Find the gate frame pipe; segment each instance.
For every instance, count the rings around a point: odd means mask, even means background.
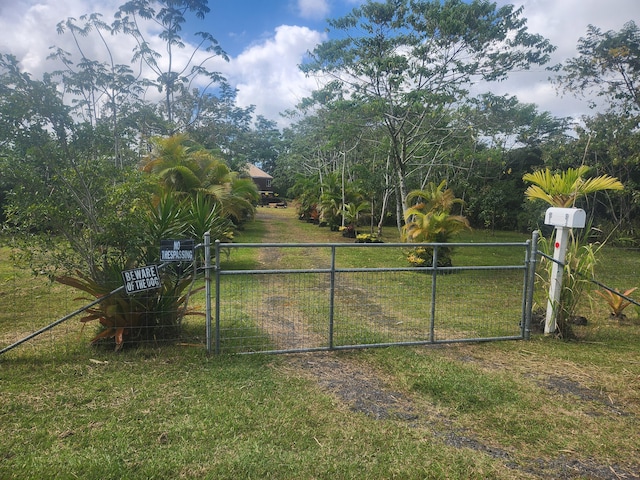
[[[212,323],[211,314],[211,250],[210,252],[211,244],[211,236],[210,231],[207,231],[204,236],[205,274],[206,310],[205,314],[206,322],[206,350],[208,354],[210,354],[212,345],[211,336],[211,327]]]
[[[532,234],[532,238],[528,241],[529,243],[527,263],[528,269],[526,272],[525,282],[526,286],[524,290],[526,296],[524,304],[525,311],[524,314],[524,324],[522,330],[522,336],[524,340],[530,340],[531,330],[531,324],[534,292],[535,288],[535,280],[537,261],[538,250],[537,247],[539,239],[539,231],[535,230]]]

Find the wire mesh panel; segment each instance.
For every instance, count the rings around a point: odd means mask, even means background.
[[[405,344],[523,338],[524,333],[525,309],[528,272],[529,242],[517,244],[464,245],[465,248],[485,249],[484,253],[459,257],[459,266],[447,268],[410,268],[404,261],[406,244],[370,245],[339,244],[331,245],[269,245],[264,247],[276,261],[263,270],[228,270],[218,267],[216,272],[218,283],[215,333],[218,352],[299,351]],[[255,244],[228,246],[232,249],[262,248]],[[482,265],[473,265],[469,258],[483,258]],[[303,267],[298,269],[270,268],[291,265]],[[284,250],[304,252],[297,256],[290,255]]]
[[[72,349],[96,340],[111,348],[168,343],[211,347],[213,334],[217,352],[279,352],[324,350],[398,344],[430,343],[522,337],[527,273],[528,243],[460,245],[455,268],[407,267],[406,244],[236,244],[224,246],[233,262],[220,267],[221,253],[219,246],[215,256],[218,266],[194,270],[199,274],[214,271],[216,288],[202,292],[200,276],[194,277],[182,269],[170,267],[163,270],[162,288],[127,294],[118,288],[88,309],[84,309],[91,296],[66,285],[39,278],[29,278],[32,288],[17,288],[17,283],[27,281],[15,273],[3,276],[0,294],[0,347],[5,347],[44,327],[47,331],[28,344],[34,348],[46,341],[59,348],[67,342]],[[70,320],[58,323],[62,316],[68,316]],[[93,317],[86,325],[80,319]]]
[[[19,341],[32,333],[45,327],[67,313],[74,310],[84,302],[78,298],[78,292],[67,286],[52,282],[43,276],[36,277],[24,274],[18,268],[11,272],[6,264],[0,280],[0,350]],[[47,331],[26,344],[21,350],[22,354],[27,355],[45,348],[55,347],[63,350],[76,347],[78,343],[89,337],[89,332],[77,321],[69,323]]]
[[[179,292],[174,283],[162,288],[128,295],[118,283],[104,284],[104,291],[89,293],[82,288],[83,279],[67,277],[53,282],[44,277],[24,276],[14,272],[10,274],[3,273],[0,285],[0,354],[11,351],[13,355],[27,356],[44,350],[62,352],[83,348],[92,344],[111,349],[117,349],[147,345],[156,346],[166,344],[205,345],[203,296],[198,294],[193,276],[187,275],[181,280],[186,286]]]
[[[548,328],[553,328],[552,324],[547,328],[548,291],[554,262],[562,266],[562,287],[559,303],[561,308],[555,316],[556,326],[556,334],[570,337],[575,335],[573,326],[593,325],[599,323],[603,325],[623,325],[640,316],[640,301],[638,297],[640,262],[639,250],[630,248],[606,247],[600,252],[600,246],[596,250],[583,248],[580,262],[576,260],[575,253],[568,255],[564,265],[544,251],[540,252],[541,261],[537,265],[537,274],[539,283],[536,287],[534,309],[534,321],[532,327],[536,330],[543,331]],[[598,254],[590,257],[592,251]]]
[[[457,340],[511,337],[520,335],[524,312],[522,301],[524,282],[523,271],[516,269],[488,269],[484,270],[469,270],[455,271],[438,279],[436,298],[435,330],[434,341],[453,341]]]
[[[278,350],[316,349],[329,347],[327,338],[329,298],[328,273],[291,273],[283,274],[239,273],[224,278],[220,286],[220,293],[219,332],[220,348],[222,352]]]
[[[365,272],[346,272],[337,274],[336,282],[334,327],[335,337],[335,345],[340,346],[430,341],[431,293],[431,276],[422,272],[392,271],[367,271]]]

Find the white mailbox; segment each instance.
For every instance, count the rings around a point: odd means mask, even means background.
[[[582,228],[585,226],[586,220],[586,214],[584,210],[577,208],[566,208],[552,207],[547,209],[545,216],[545,224],[557,227]]]

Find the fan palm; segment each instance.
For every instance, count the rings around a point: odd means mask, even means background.
[[[590,167],[584,165],[577,168],[570,168],[562,172],[552,174],[549,168],[524,175],[522,180],[533,183],[525,192],[525,196],[529,199],[540,199],[555,207],[573,207],[577,199],[594,192],[606,190],[623,190],[623,185],[617,179],[606,174],[587,179],[582,178],[589,172]]]
[[[586,179],[582,178],[590,171],[589,167],[584,165],[577,168],[569,168],[565,171],[554,173],[547,169],[523,175],[523,180],[532,183],[525,192],[525,196],[530,200],[540,199],[554,207],[569,208],[575,206],[577,200],[591,193],[607,190],[621,190],[625,187],[615,178],[608,175],[602,175]],[[582,278],[590,278],[593,274],[592,270],[596,260],[595,255],[596,251],[585,241],[583,245],[572,235],[567,251],[566,258],[560,260],[565,263],[561,278],[562,288],[557,299],[549,299],[545,329],[546,334],[557,332],[562,336],[571,336],[571,330],[569,320],[578,304],[585,282]],[[554,276],[553,269],[559,268],[557,264],[549,263],[547,269],[547,276],[550,280]],[[543,241],[542,246],[546,245],[546,254],[551,255],[555,247],[552,242]],[[583,238],[587,238],[590,230],[589,226],[585,231]],[[557,236],[561,235],[560,229]]]

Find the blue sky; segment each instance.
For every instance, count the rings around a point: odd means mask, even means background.
[[[321,31],[326,28],[326,19],[342,16],[351,10],[359,2],[355,0],[348,1],[342,0],[307,0],[307,2],[288,1],[240,0],[230,1],[210,0],[209,5],[211,12],[205,20],[206,24],[210,26],[210,31],[217,39],[229,54],[236,56],[249,46],[259,43],[272,36],[277,27],[283,25],[293,25],[305,26],[315,30]]]
[[[216,61],[212,67],[225,75],[238,92],[238,102],[241,106],[256,105],[256,112],[286,127],[287,121],[278,114],[292,107],[318,86],[318,80],[303,76],[298,68],[306,53],[328,37],[325,19],[343,16],[363,0],[209,0],[210,12],[203,23],[189,25],[190,29],[205,30],[213,35],[230,56],[230,62]],[[108,22],[116,10],[126,0],[0,0],[0,52],[14,54],[21,62],[22,67],[36,77],[56,68],[47,58],[51,44],[73,51],[74,47],[70,38],[57,35],[55,26],[60,20],[100,11]],[[562,62],[575,55],[578,39],[586,34],[587,24],[594,24],[604,30],[619,30],[629,19],[640,23],[640,0],[494,0],[500,5],[512,3],[523,7],[530,31],[544,35],[557,47],[552,63]],[[550,111],[553,115],[578,117],[588,112],[587,100],[559,95],[548,80],[549,72],[539,69],[515,74],[508,80],[492,86],[494,93],[515,95],[523,102],[537,104],[540,111]],[[124,39],[114,39],[113,48],[120,64],[130,59],[131,45]],[[98,41],[86,46],[97,59],[104,54]],[[183,53],[185,61],[191,51],[187,48]]]

